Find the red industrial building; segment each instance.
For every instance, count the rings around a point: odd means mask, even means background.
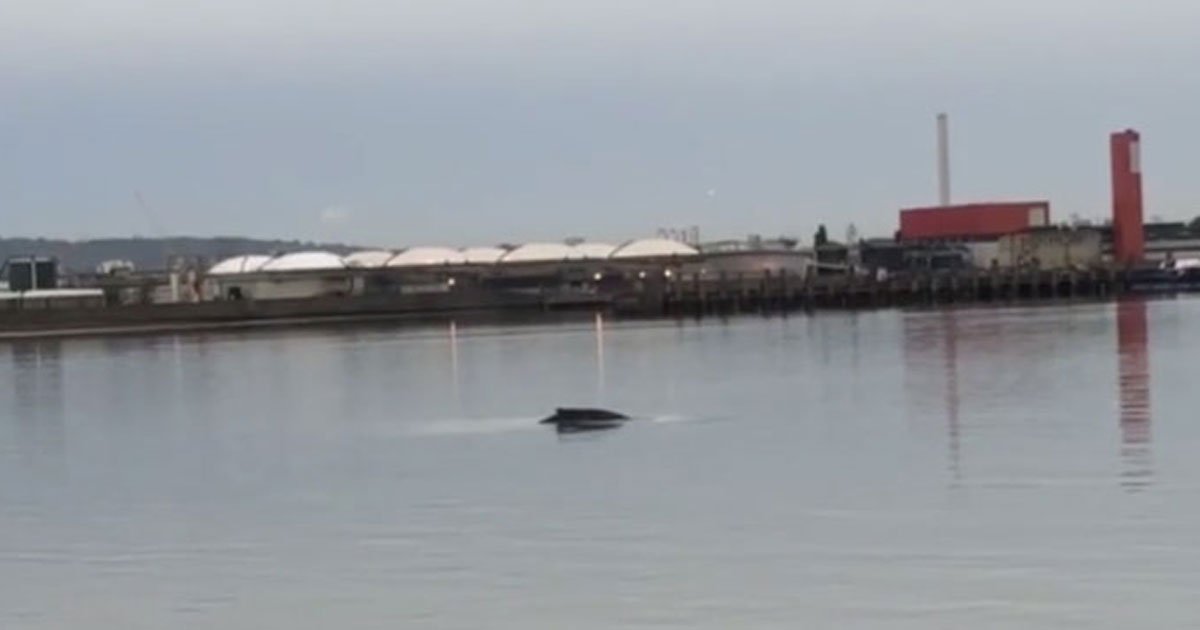
[[[900,238],[905,241],[950,240],[972,241],[997,239],[1002,236],[1050,225],[1050,203],[1046,201],[1027,201],[1023,202],[1007,202],[979,203],[905,209],[900,211]]]
[[[943,205],[900,210],[900,240],[909,243],[928,243],[932,241],[979,242],[996,241],[1002,237],[1052,225],[1049,201],[990,202],[948,205],[948,154],[944,117],[939,117],[939,179]],[[1121,265],[1132,266],[1144,262],[1146,251],[1140,147],[1140,136],[1135,130],[1125,130],[1110,135],[1110,148],[1112,197],[1112,260]]]

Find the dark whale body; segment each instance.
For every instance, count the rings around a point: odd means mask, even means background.
[[[553,424],[559,432],[575,432],[605,430],[618,428],[631,419],[626,415],[603,409],[581,408],[558,408],[554,414],[542,420],[540,424]]]

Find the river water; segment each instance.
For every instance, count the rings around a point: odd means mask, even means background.
[[[586,321],[549,326],[367,327],[11,343],[0,347],[0,627],[7,629],[650,628],[1200,628],[1200,419],[1194,367],[1200,354],[1200,300],[1043,307],[845,314],[653,323]],[[596,404],[636,414],[641,418],[617,431],[561,438],[535,421],[556,406]]]

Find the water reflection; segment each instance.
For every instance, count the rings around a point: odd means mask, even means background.
[[[959,378],[959,342],[960,327],[957,313],[951,309],[935,315],[920,314],[905,317],[903,343],[908,391],[918,394],[921,406],[930,405],[938,408],[938,416],[945,418],[946,454],[946,465],[954,483],[960,483],[963,475],[962,456],[961,400]],[[933,410],[922,408],[918,414],[924,418]]]
[[[451,381],[454,399],[461,407],[461,398],[458,343],[458,337],[457,322],[453,320],[449,322],[448,332],[450,369],[451,371]]]
[[[1118,389],[1119,401],[1119,420],[1121,432],[1121,456],[1124,468],[1121,475],[1123,487],[1133,490],[1142,489],[1150,485],[1153,474],[1151,458],[1151,414],[1148,339],[1147,304],[1142,300],[1119,301],[1117,308]]]
[[[942,365],[946,383],[945,403],[946,407],[948,457],[950,470],[956,483],[962,480],[961,450],[960,398],[958,376],[958,327],[955,311],[947,311],[942,316],[944,345]]]
[[[15,341],[9,347],[12,370],[12,395],[9,412],[15,420],[16,435],[15,442],[22,457],[32,466],[62,461],[65,448],[64,405],[61,351],[61,342],[56,340],[39,341]]]
[[[595,315],[595,333],[597,372],[597,381],[596,400],[598,404],[602,403],[605,397],[606,381],[606,376],[604,346],[604,319],[602,313],[598,312]]]

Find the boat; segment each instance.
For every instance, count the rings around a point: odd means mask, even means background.
[[[1128,282],[1130,290],[1141,293],[1171,293],[1189,291],[1200,291],[1200,259],[1177,259],[1169,258],[1155,267],[1148,267],[1132,271],[1128,276]]]

